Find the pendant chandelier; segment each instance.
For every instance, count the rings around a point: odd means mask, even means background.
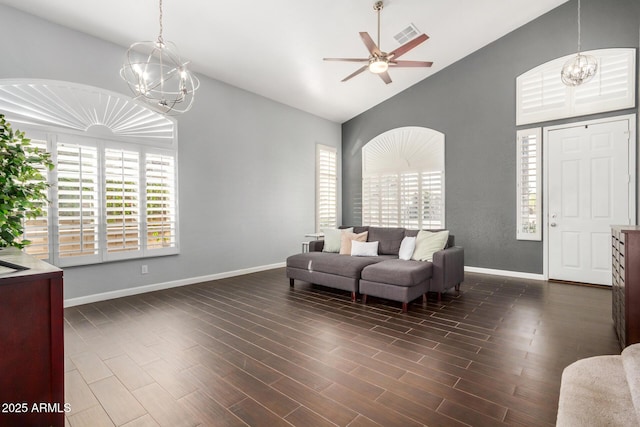
[[[156,41],[137,42],[131,45],[126,54],[126,58],[120,73],[121,77],[125,80],[136,98],[148,104],[152,109],[167,115],[177,115],[188,111],[192,106],[195,92],[199,86],[199,80],[187,68],[189,61],[183,62],[178,53],[176,46],[171,42],[164,42],[162,35],[163,30],[162,19],[162,0],[159,0],[159,34]]]
[[[577,86],[587,82],[595,76],[598,66],[597,59],[591,55],[585,55],[581,53],[581,20],[580,16],[581,8],[580,0],[578,0],[578,50],[577,55],[565,63],[561,72],[561,78],[563,83],[568,86]]]

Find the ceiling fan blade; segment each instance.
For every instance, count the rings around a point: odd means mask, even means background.
[[[429,38],[426,34],[421,34],[421,35],[410,41],[401,46],[388,54],[388,57],[393,59],[398,58],[425,41]]]
[[[367,70],[368,66],[369,65],[364,65],[364,66],[360,68],[353,73],[349,75],[342,80],[340,81],[344,82],[352,78],[366,70]]]
[[[389,66],[394,67],[431,67],[433,63],[434,62],[422,61],[406,61],[400,60],[402,61],[389,61]]]
[[[383,81],[387,84],[390,84],[392,81],[389,74],[385,71],[386,72],[380,73],[378,74]]]
[[[361,32],[359,33],[363,42],[367,48],[371,55],[377,56],[381,56],[381,51],[367,32]]]
[[[370,60],[367,58],[323,58],[324,61],[334,61],[353,62],[367,62]]]

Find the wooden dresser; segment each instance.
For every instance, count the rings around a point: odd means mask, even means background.
[[[612,226],[612,313],[615,329],[622,349],[631,344],[640,342],[640,226]]]
[[[2,248],[0,254],[0,426],[64,426],[64,368],[63,271],[13,248]],[[18,265],[29,269],[18,269]]]

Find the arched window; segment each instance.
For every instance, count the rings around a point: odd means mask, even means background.
[[[445,227],[445,187],[444,134],[429,128],[415,127],[403,127],[390,130],[374,138],[365,145],[362,151],[363,183],[362,191],[363,197],[363,225],[397,227],[436,229]]]
[[[34,147],[50,152],[56,167],[50,172],[42,170],[51,185],[49,192],[50,203],[44,206],[45,215],[25,222],[25,238],[33,243],[25,251],[59,266],[67,266],[98,263],[117,260],[179,253],[177,179],[177,126],[174,120],[149,109],[126,96],[99,88],[69,82],[31,79],[0,79],[0,109],[14,128],[24,131]]]

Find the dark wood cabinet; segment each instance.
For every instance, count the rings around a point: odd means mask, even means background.
[[[64,426],[64,373],[63,274],[61,270],[12,248],[0,249],[0,426]]]
[[[631,344],[640,342],[640,226],[612,226],[612,312],[615,329],[622,349]]]

